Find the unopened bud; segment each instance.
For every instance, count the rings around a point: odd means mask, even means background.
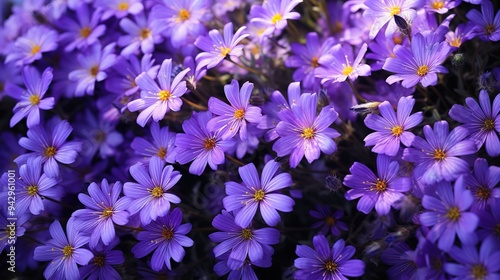
[[[455,69],[459,69],[463,67],[465,63],[465,58],[464,54],[460,53],[458,53],[452,56],[452,65]]]

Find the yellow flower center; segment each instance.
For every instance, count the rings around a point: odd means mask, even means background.
[[[426,75],[427,74],[429,69],[428,68],[426,65],[424,65],[420,66],[417,70],[417,75],[421,76],[421,77]]]
[[[148,28],[144,28],[140,30],[140,39],[143,40],[149,38],[151,35],[151,30]]]
[[[162,238],[163,236],[166,240],[170,240],[173,238],[174,234],[174,233],[171,228],[167,228],[162,230]]]
[[[472,266],[471,273],[472,278],[476,280],[485,280],[488,273],[487,269],[481,264],[477,264]]]
[[[129,3],[125,2],[120,2],[118,5],[117,9],[120,11],[124,11],[128,10],[129,6]]]
[[[403,37],[402,36],[398,34],[394,34],[392,38],[394,43],[394,44],[399,45],[401,45],[403,41]]]
[[[433,9],[437,10],[443,8],[444,6],[444,2],[440,1],[433,1],[431,5]]]
[[[495,30],[495,26],[493,24],[489,24],[485,27],[485,31],[486,35],[491,35]]]
[[[162,188],[163,187],[158,186],[154,187],[151,191],[151,196],[155,197],[153,198],[158,198],[162,197],[164,192]]]
[[[114,211],[112,207],[108,207],[104,209],[101,215],[101,218],[108,218],[112,216],[114,212]]]
[[[185,21],[189,19],[190,17],[190,12],[186,9],[181,9],[178,14],[178,15],[180,21]]]
[[[57,152],[56,148],[52,146],[45,148],[44,155],[47,157],[53,157]]]
[[[30,53],[32,55],[36,54],[41,50],[41,46],[37,44],[36,44],[32,46]]]
[[[271,19],[272,24],[276,25],[278,22],[282,20],[282,15],[280,13],[276,13]]]
[[[401,135],[403,132],[403,127],[398,125],[399,126],[394,126],[391,131],[393,135],[397,136],[397,137]]]
[[[446,214],[446,217],[450,220],[454,222],[458,221],[461,215],[460,211],[458,207],[454,206],[454,207],[449,208]]]
[[[265,196],[265,192],[262,190],[261,189],[257,190],[254,194],[254,200],[257,201],[261,201],[263,200]]]
[[[389,11],[391,15],[392,16],[397,15],[401,12],[401,8],[398,6],[393,6],[391,7],[390,7]]]
[[[220,47],[220,56],[222,57],[226,57],[231,51],[231,49],[227,47]]]
[[[89,73],[90,71],[91,76],[96,77],[99,72],[99,67],[98,65],[94,65],[94,66],[90,68]]]
[[[342,74],[346,76],[350,75],[353,71],[355,69],[351,66],[350,65],[346,66],[342,71]]]
[[[166,90],[161,90],[158,95],[160,100],[163,101],[168,101],[171,97],[172,95],[170,91]]]
[[[92,30],[91,29],[90,27],[83,27],[80,31],[80,37],[85,38],[86,38],[90,35]]]
[[[490,198],[491,194],[491,190],[487,187],[482,186],[478,188],[477,188],[475,192],[475,196],[480,200],[486,200]]]
[[[318,59],[317,57],[313,57],[311,60],[311,67],[315,68],[319,67]]]
[[[27,192],[29,196],[33,196],[37,194],[38,192],[38,186],[36,186],[32,185],[28,187]]]
[[[239,120],[243,119],[245,115],[245,111],[242,109],[239,109],[235,110],[234,114],[234,118],[238,119]]]
[[[334,262],[329,260],[325,264],[325,269],[330,272],[333,272],[337,270],[338,265]]]
[[[332,226],[334,225],[336,221],[335,218],[331,217],[327,217],[325,220],[325,222],[328,226]]]
[[[246,228],[242,230],[241,236],[245,239],[249,240],[253,238],[253,234],[251,229],[250,228]]]
[[[62,249],[64,257],[68,257],[68,256],[72,255],[72,254],[74,250],[74,248],[72,246],[68,245],[67,245]]]
[[[216,145],[216,140],[213,138],[206,138],[204,141],[204,146],[205,150],[212,150]]]
[[[486,130],[490,130],[494,129],[495,125],[494,120],[490,119],[488,119],[484,121],[483,125],[483,129]]]
[[[432,155],[434,158],[434,159],[438,160],[442,160],[446,158],[446,153],[441,149],[438,149],[434,150],[434,151]]]
[[[374,191],[379,192],[379,193],[383,192],[387,190],[387,181],[379,178],[378,177],[374,185],[373,184],[371,190]]]
[[[313,128],[305,128],[300,135],[302,138],[306,139],[310,139],[314,137],[315,132]]]
[[[40,97],[37,95],[31,95],[29,98],[30,103],[33,105],[38,105],[40,102]]]
[[[162,159],[164,159],[166,157],[167,153],[167,149],[164,147],[160,147],[160,148],[157,153],[157,156]]]
[[[457,47],[457,48],[461,46],[462,41],[460,37],[456,37],[454,38],[449,42],[450,46]]]

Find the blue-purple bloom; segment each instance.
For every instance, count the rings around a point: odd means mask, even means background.
[[[334,236],[340,236],[342,231],[347,231],[348,229],[346,224],[342,221],[340,219],[344,217],[344,211],[340,210],[336,210],[334,213],[327,205],[317,205],[316,208],[318,210],[310,210],[309,213],[312,217],[321,220],[314,223],[311,227],[319,229],[319,234],[326,235],[330,233]]]
[[[468,12],[466,16],[471,22],[475,24],[475,28],[472,32],[481,39],[485,41],[496,41],[500,40],[500,12],[497,11],[497,13],[494,17],[494,8],[492,2],[488,0],[482,0],[481,5],[481,13],[477,10],[473,9]]]
[[[348,190],[344,197],[349,200],[353,200],[361,197],[357,205],[357,209],[367,215],[375,206],[376,212],[380,215],[385,215],[389,213],[392,204],[403,197],[403,192],[408,192],[411,188],[411,182],[409,178],[399,176],[399,164],[395,161],[391,161],[390,157],[380,153],[377,157],[377,176],[368,167],[361,163],[355,162],[350,169],[351,174],[347,175],[344,180],[344,184],[352,189]]]
[[[43,53],[55,50],[57,47],[58,36],[57,32],[42,25],[38,25],[30,28],[24,36],[18,38],[15,43],[11,52],[6,55],[5,63],[14,62],[18,66],[29,64],[42,58]]]
[[[120,243],[120,239],[116,238],[109,243],[109,245],[105,245],[101,242],[98,243],[96,247],[90,250],[94,256],[92,260],[85,266],[79,268],[80,275],[82,279],[97,280],[103,280],[107,279],[114,280],[118,280],[123,279],[113,266],[119,265],[125,262],[125,258],[123,252],[118,250],[111,250]]]
[[[381,29],[386,25],[385,36],[389,38],[392,35],[399,29],[395,21],[395,15],[399,16],[410,22],[415,18],[417,14],[414,8],[418,8],[422,7],[423,1],[421,0],[375,0],[363,2],[367,8],[363,15],[374,19],[374,22],[370,29],[369,35],[371,39],[375,38]]]
[[[254,23],[259,23],[266,27],[264,31],[263,30],[262,36],[270,36],[277,31],[275,35],[279,35],[279,34],[287,25],[287,20],[291,19],[295,20],[300,18],[300,13],[291,11],[300,3],[302,3],[302,0],[268,0],[263,3],[262,6],[256,4],[251,7],[250,14],[250,22]]]
[[[105,20],[113,16],[117,18],[123,18],[129,14],[135,15],[143,11],[144,7],[141,0],[103,0],[94,2],[94,6],[103,8],[104,10],[102,14],[102,20]]]
[[[160,128],[160,124],[155,122],[150,125],[150,136],[151,141],[141,137],[135,137],[131,144],[132,149],[138,154],[142,156],[149,161],[149,158],[154,157],[158,157],[163,160],[169,163],[174,163],[176,156],[175,147],[175,143],[176,133],[170,131],[168,126]]]
[[[419,272],[416,262],[416,252],[410,249],[408,245],[404,242],[399,242],[394,244],[389,248],[384,251],[380,258],[385,263],[392,266],[386,272],[390,279],[422,279],[426,272],[421,270]]]
[[[120,54],[126,57],[136,53],[140,49],[145,54],[154,52],[154,45],[162,42],[163,39],[161,35],[158,26],[152,24],[152,17],[143,13],[134,14],[134,21],[128,18],[123,18],[120,22],[120,27],[128,34],[119,37],[117,43],[119,46],[124,47]]]
[[[369,76],[371,73],[371,69],[369,65],[362,63],[362,60],[367,50],[367,45],[365,42],[361,47],[355,59],[351,45],[336,44],[331,50],[330,53],[323,56],[318,60],[318,63],[325,66],[319,68],[316,74],[318,77],[322,78],[322,83],[331,82],[335,83],[338,82],[343,82],[348,78],[352,81],[356,80],[360,76]]]
[[[358,277],[364,274],[365,268],[364,262],[358,259],[351,259],[354,255],[356,249],[352,246],[345,246],[345,241],[342,239],[337,240],[331,248],[328,241],[324,235],[316,235],[313,239],[314,249],[306,245],[297,245],[296,252],[299,258],[295,259],[294,265],[297,269],[294,275],[295,279],[300,280],[327,279],[347,279],[346,276],[353,277]]]
[[[223,199],[224,206],[227,211],[237,211],[235,218],[235,223],[242,227],[249,226],[256,213],[258,208],[266,224],[270,226],[275,226],[281,220],[277,210],[284,212],[291,212],[294,204],[293,198],[275,192],[292,185],[292,180],[290,174],[286,173],[282,173],[275,175],[278,171],[279,167],[279,163],[271,159],[265,166],[260,179],[256,168],[253,163],[240,167],[238,170],[243,183],[241,184],[232,181],[226,182],[226,192],[228,196]]]
[[[66,31],[60,35],[59,40],[65,43],[65,51],[69,52],[75,49],[84,49],[99,42],[99,37],[103,35],[106,30],[106,25],[100,23],[102,11],[101,9],[92,9],[86,4],[81,4],[75,11],[75,16],[64,16],[57,22],[60,27]]]
[[[139,232],[136,238],[140,241],[131,249],[135,257],[140,258],[145,256],[154,251],[151,260],[151,266],[153,270],[160,271],[166,265],[169,270],[172,270],[170,260],[172,259],[177,262],[181,262],[185,254],[184,247],[191,247],[194,243],[192,239],[185,235],[191,231],[192,226],[190,223],[182,224],[182,212],[178,207],[166,213],[150,223],[144,226],[144,231]]]
[[[170,203],[180,203],[181,199],[177,196],[168,192],[180,179],[182,175],[178,171],[174,171],[173,166],[169,165],[165,166],[165,161],[157,157],[150,158],[148,170],[144,164],[140,162],[130,167],[130,175],[138,182],[125,182],[123,190],[125,196],[133,199],[128,205],[128,210],[131,215],[140,213],[141,224],[146,225],[156,219],[165,215],[170,209]]]
[[[471,210],[476,213],[480,211],[486,210],[494,198],[500,198],[500,188],[498,188],[498,184],[500,181],[500,167],[496,166],[488,166],[487,160],[483,158],[477,158],[474,163],[473,173],[469,174],[465,177],[465,180],[467,187],[472,193],[474,197],[474,201],[472,205]]]

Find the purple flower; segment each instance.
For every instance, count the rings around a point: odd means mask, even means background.
[[[127,57],[137,52],[138,48],[144,53],[152,53],[154,50],[154,45],[162,42],[163,39],[157,26],[152,25],[152,17],[148,16],[143,13],[134,14],[134,21],[128,18],[123,18],[120,22],[120,27],[129,34],[118,37],[117,44],[122,47],[126,47],[121,51],[121,55]]]
[[[220,243],[213,250],[216,259],[221,256],[226,252],[230,252],[227,263],[228,267],[234,270],[243,266],[247,257],[253,263],[263,259],[266,252],[274,252],[270,245],[279,243],[280,234],[278,230],[273,228],[269,228],[253,229],[251,226],[247,227],[241,227],[235,223],[233,214],[224,210],[213,219],[212,225],[221,232],[216,232],[209,235],[210,239],[214,242]]]
[[[44,210],[44,204],[45,198],[59,200],[63,194],[63,189],[59,186],[57,186],[58,181],[54,178],[51,178],[42,173],[42,165],[40,157],[32,157],[27,160],[27,163],[22,165],[19,169],[20,179],[16,190],[18,190],[16,201],[16,211],[23,213],[28,209],[31,214],[38,215]]]
[[[369,76],[371,72],[370,66],[366,64],[361,64],[361,61],[367,50],[367,45],[366,43],[361,46],[358,54],[354,60],[352,48],[350,45],[337,44],[331,49],[331,53],[319,58],[318,63],[325,66],[318,69],[316,76],[322,78],[322,83],[329,82],[344,82],[348,77],[352,82],[359,76]]]
[[[27,135],[29,137],[24,137],[19,140],[19,145],[33,152],[21,155],[14,160],[18,165],[24,164],[29,157],[41,157],[44,165],[44,173],[49,177],[57,177],[59,174],[59,168],[58,163],[69,164],[75,162],[78,153],[81,149],[81,142],[74,141],[66,142],[66,140],[72,131],[72,128],[68,122],[64,120],[56,123],[49,123],[45,129],[41,124],[40,124],[33,127],[28,130]]]
[[[52,238],[44,244],[35,248],[33,258],[38,261],[50,261],[50,262],[44,272],[44,276],[47,280],[53,277],[57,279],[80,279],[80,274],[78,270],[77,264],[86,266],[93,257],[93,253],[88,250],[81,247],[88,243],[89,238],[77,231],[73,224],[72,218],[67,223],[66,229],[67,231],[67,238],[58,220],[55,220],[50,226],[49,231]]]
[[[42,53],[52,51],[57,48],[58,34],[53,30],[41,25],[37,25],[30,28],[24,36],[18,38],[13,46],[13,50],[6,55],[5,63],[14,62],[19,66],[30,64],[33,62],[42,58]]]
[[[395,56],[393,49],[398,43],[402,44],[403,41],[397,43],[395,39],[400,39],[399,32],[390,37],[386,37],[384,33],[379,33],[372,42],[369,43],[368,46],[371,52],[365,55],[367,59],[376,60],[371,66],[371,70],[375,71],[377,70],[381,70],[387,58],[391,57],[394,58]],[[409,41],[405,40],[404,42],[405,44]]]
[[[273,150],[277,153],[279,157],[290,155],[290,166],[294,168],[298,165],[304,155],[309,163],[319,158],[321,152],[329,155],[336,151],[337,147],[332,138],[340,136],[337,131],[328,127],[334,122],[339,114],[330,106],[324,106],[318,116],[316,116],[317,102],[317,94],[304,93],[300,96],[300,100],[297,105],[291,106],[291,110],[282,110],[277,114],[281,120],[275,129],[280,137],[273,145]]]
[[[175,143],[176,147],[176,161],[181,164],[185,164],[192,161],[188,171],[192,174],[198,175],[202,174],[207,164],[214,170],[217,170],[217,165],[225,162],[224,152],[232,148],[235,143],[233,140],[222,140],[219,130],[210,132],[207,128],[207,124],[213,116],[211,112],[207,111],[205,112],[193,113],[192,117],[188,120],[183,122],[182,127],[185,133],[181,133],[177,134]]]
[[[401,45],[395,45],[394,50],[395,58],[388,57],[382,69],[396,73],[390,76],[386,79],[387,83],[392,84],[398,81],[402,81],[402,85],[407,88],[413,87],[419,82],[425,87],[437,84],[437,73],[448,73],[447,69],[441,65],[446,59],[451,51],[450,45],[445,41],[437,43],[429,44],[421,33],[417,33],[413,38],[411,45],[411,50]]]
[[[444,264],[444,270],[449,274],[456,277],[456,279],[480,279],[489,280],[500,279],[500,257],[499,244],[492,239],[487,239],[481,243],[479,253],[473,244],[464,244],[461,248],[453,247],[449,254],[457,263],[453,263],[449,262]]]
[[[300,18],[300,13],[291,11],[300,3],[302,3],[302,0],[268,0],[263,3],[262,6],[256,4],[252,5],[250,12],[250,22],[255,23],[261,23],[266,29],[262,32],[262,36],[271,36],[277,30],[277,36],[287,25],[287,19],[293,19],[295,20]]]
[[[130,102],[128,105],[129,110],[133,112],[140,110],[143,110],[137,118],[137,123],[143,128],[151,117],[157,122],[164,118],[166,113],[170,111],[179,111],[183,103],[181,97],[187,90],[185,81],[181,81],[189,70],[190,69],[185,69],[176,75],[172,82],[172,59],[165,59],[160,68],[157,78],[159,85],[155,82],[151,76],[144,72],[139,75],[135,80],[141,91],[141,98]]]
[[[144,7],[140,0],[103,0],[101,1],[94,2],[94,6],[104,8],[102,16],[102,20],[105,20],[113,16],[117,18],[123,18],[129,14],[135,15],[143,11]]]
[[[467,211],[473,203],[473,197],[470,191],[465,188],[465,181],[463,176],[460,176],[455,183],[453,188],[448,181],[442,181],[435,186],[435,196],[425,195],[422,200],[422,205],[427,211],[421,214],[419,218],[422,225],[432,227],[427,236],[430,241],[434,242],[439,239],[438,246],[441,250],[448,251],[452,248],[456,234],[463,243],[473,243],[477,240],[474,231],[478,225],[479,219],[475,214]]]
[[[416,252],[411,250],[408,245],[404,242],[398,242],[389,248],[385,250],[381,256],[381,260],[385,263],[392,266],[386,272],[390,279],[410,279],[414,280],[419,279],[424,279],[426,271],[418,270],[416,263]]]
[[[229,252],[224,254],[217,258],[218,262],[214,267],[214,271],[218,276],[222,276],[229,273],[227,279],[233,280],[240,279],[250,279],[254,280],[258,279],[257,276],[253,270],[252,266],[258,266],[256,267],[266,268],[271,267],[272,263],[272,255],[274,250],[270,247],[265,247],[264,245],[263,250],[264,253],[262,258],[254,262],[250,261],[248,258],[243,262],[242,266],[236,269],[232,269],[228,266],[228,262],[230,254]]]
[[[149,141],[141,137],[135,137],[131,144],[132,149],[134,149],[136,153],[144,157],[149,160],[150,157],[158,157],[163,160],[169,163],[174,163],[176,155],[175,150],[175,143],[176,133],[169,131],[169,126],[160,128],[159,123],[153,122],[150,127],[150,132],[152,141]]]
[[[461,0],[456,1],[454,0],[426,0],[424,7],[424,9],[428,12],[432,13],[433,12],[440,14],[446,14],[449,10],[454,8],[460,4]]]
[[[180,208],[176,208],[164,215],[160,216],[154,221],[144,226],[144,231],[139,232],[137,238],[140,242],[132,248],[132,252],[136,258],[141,258],[154,251],[151,260],[151,266],[154,271],[159,271],[166,265],[169,270],[171,270],[170,258],[177,262],[181,262],[185,254],[184,247],[190,247],[194,244],[193,240],[185,235],[190,231],[192,227],[190,223],[182,224],[182,214]]]
[[[27,89],[25,90],[18,86],[12,83],[7,84],[6,90],[11,97],[20,100],[13,109],[14,114],[10,121],[10,127],[14,126],[21,120],[27,116],[27,126],[30,128],[40,123],[40,110],[49,110],[53,108],[55,103],[53,97],[43,98],[52,80],[53,76],[51,68],[46,68],[41,76],[37,69],[31,66],[25,66],[22,73],[23,81]]]
[[[299,258],[295,259],[294,265],[297,269],[294,275],[296,280],[329,279],[347,279],[346,276],[353,277],[358,277],[364,274],[365,266],[362,260],[352,259],[356,249],[352,246],[346,246],[343,239],[337,240],[334,245],[330,248],[328,241],[324,235],[316,235],[313,239],[314,249],[306,245],[297,245],[296,252]]]
[[[475,99],[468,97],[465,101],[468,107],[456,104],[450,109],[449,114],[453,119],[464,124],[463,126],[469,130],[470,136],[476,143],[479,149],[486,143],[485,147],[489,156],[494,157],[498,156],[500,153],[500,142],[497,134],[500,132],[500,95],[496,95],[492,105],[487,90],[481,90],[479,96],[479,104]]]
[[[479,240],[494,239],[500,245],[500,234],[498,234],[498,230],[500,227],[500,198],[497,197],[491,200],[490,207],[488,210],[482,211],[477,214],[479,218],[479,227],[476,232]]]
[[[347,175],[344,180],[344,184],[352,189],[348,190],[344,197],[349,200],[353,200],[361,197],[356,208],[367,215],[375,206],[376,212],[380,215],[385,215],[389,213],[392,204],[405,196],[401,193],[411,190],[411,182],[408,177],[398,177],[399,167],[398,162],[390,160],[390,157],[380,153],[377,157],[377,176],[366,166],[356,161],[350,169],[351,174]]]
[[[380,115],[375,114],[371,114],[366,117],[364,121],[366,126],[375,131],[364,138],[365,146],[370,146],[374,145],[372,151],[376,153],[383,153],[390,156],[395,156],[399,150],[401,141],[405,146],[410,147],[415,137],[415,135],[411,132],[407,131],[422,122],[423,118],[422,112],[418,112],[412,115],[410,115],[414,105],[415,101],[412,96],[400,97],[397,108],[397,116],[391,104],[387,101],[382,102],[378,107]]]
[[[123,187],[120,181],[110,185],[106,179],[103,179],[100,187],[94,181],[89,185],[88,190],[89,195],[82,193],[78,195],[79,200],[87,208],[77,210],[71,215],[75,218],[74,222],[75,226],[82,230],[82,232],[90,234],[89,246],[94,249],[100,240],[107,246],[115,237],[115,231],[114,224],[121,225],[125,225],[128,221],[129,214],[126,210],[131,202],[129,197],[119,197]]]
[[[124,194],[132,199],[128,206],[128,210],[131,215],[140,212],[140,219],[142,224],[146,225],[157,218],[165,215],[170,210],[170,203],[181,203],[179,197],[171,193],[167,193],[180,179],[182,175],[178,171],[174,171],[173,166],[169,165],[165,167],[165,162],[158,157],[152,157],[149,162],[149,173],[144,164],[140,162],[130,167],[130,174],[138,183],[128,182],[124,184]]]
[[[440,181],[444,179],[448,181],[455,180],[459,176],[469,171],[469,166],[465,160],[459,158],[459,156],[471,154],[475,153],[477,149],[476,144],[471,140],[465,138],[469,135],[467,129],[458,126],[449,133],[449,124],[445,121],[439,121],[434,124],[434,130],[427,124],[423,130],[427,141],[417,136],[412,143],[413,148],[406,148],[403,153],[403,159],[407,161],[416,163],[413,173],[415,179],[420,180],[426,184],[432,184]]]
[[[194,44],[203,51],[196,56],[197,68],[207,67],[207,69],[213,68],[220,64],[229,54],[232,60],[242,55],[243,45],[237,45],[240,41],[249,36],[249,34],[244,33],[246,26],[240,27],[233,36],[233,25],[231,21],[224,26],[224,36],[223,38],[218,30],[214,29],[209,32],[208,37],[204,36],[197,38]]]
[[[14,215],[11,215],[10,211],[7,210],[7,207],[2,207],[0,210],[0,252],[3,252],[6,247],[10,252],[10,247],[12,244],[12,242],[18,242],[19,238],[25,234],[26,228],[29,224],[26,223],[32,218],[32,215],[26,212],[22,213],[16,209]],[[9,202],[6,194],[4,197],[0,197],[2,200],[0,201]],[[5,186],[7,185],[7,181],[5,181]],[[15,226],[12,225],[15,220]],[[8,191],[4,191],[5,195]],[[4,173],[6,176],[7,172]]]
[[[239,135],[242,140],[248,140],[247,123],[259,123],[261,116],[261,109],[255,106],[249,105],[249,102],[253,88],[253,84],[249,82],[244,83],[240,91],[239,89],[238,80],[233,80],[230,85],[225,85],[224,87],[225,97],[230,101],[231,107],[217,98],[213,97],[210,98],[208,104],[209,110],[216,116],[207,123],[207,127],[209,131],[221,131],[221,137],[224,139],[229,139],[236,135],[239,131]]]
[[[224,206],[227,211],[238,211],[235,217],[235,223],[242,227],[247,227],[251,222],[256,213],[258,207],[262,216],[267,225],[272,226],[277,225],[280,220],[280,216],[276,210],[287,212],[291,212],[294,204],[293,198],[275,192],[293,184],[291,177],[288,173],[282,173],[275,176],[279,168],[279,163],[271,159],[265,166],[260,179],[255,165],[251,163],[241,167],[238,170],[243,182],[242,184],[237,183],[232,181],[226,182],[226,192],[228,196],[223,199]]]
[[[497,12],[496,16],[494,16],[494,8],[492,2],[488,0],[483,0],[481,3],[481,13],[477,10],[474,9],[469,11],[466,16],[469,20],[475,24],[476,26],[472,32],[481,39],[485,41],[496,41],[500,40],[500,12]]]
[[[472,193],[474,197],[474,201],[472,205],[471,210],[476,213],[487,208],[495,197],[500,199],[500,190],[497,186],[500,181],[500,167],[494,166],[488,166],[487,160],[483,158],[477,158],[474,163],[474,169],[472,174],[467,174],[465,180],[467,187]]]
[[[387,25],[385,32],[385,36],[388,38],[395,33],[399,29],[395,21],[394,15],[397,15],[411,22],[417,14],[414,8],[418,8],[422,7],[423,1],[421,0],[376,0],[372,1],[364,1],[367,8],[364,13],[364,16],[371,17],[375,20],[371,27],[369,35],[371,39],[375,38],[382,28]]]
[[[116,280],[123,279],[113,266],[119,265],[125,262],[125,258],[123,252],[118,250],[111,250],[120,243],[120,239],[116,238],[111,241],[109,245],[105,246],[102,242],[99,242],[95,248],[91,249],[94,256],[92,260],[85,266],[79,268],[80,275],[82,279],[107,279]]]
[[[342,221],[339,220],[344,217],[344,212],[341,210],[337,210],[332,213],[331,209],[326,205],[316,205],[317,212],[316,210],[310,210],[309,213],[312,217],[321,220],[316,222],[311,226],[314,228],[319,228],[319,233],[326,236],[330,232],[334,236],[340,236],[342,231],[347,231],[348,229],[346,224]]]

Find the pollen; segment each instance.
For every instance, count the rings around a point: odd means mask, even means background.
[[[492,24],[488,24],[487,26],[486,24],[485,31],[486,35],[488,35],[488,36],[492,34],[495,30],[495,26]]]
[[[374,191],[379,192],[379,193],[383,192],[387,190],[387,181],[379,178],[376,179],[374,186],[373,184],[371,190]]]
[[[96,77],[99,72],[99,66],[97,65],[93,65],[95,66],[91,67],[89,71],[91,76]]]
[[[438,149],[434,150],[434,151],[432,155],[434,159],[438,160],[442,160],[446,158],[446,153],[441,149]]]
[[[271,19],[272,24],[276,25],[278,22],[282,20],[282,15],[280,13],[276,13]]]
[[[144,40],[151,37],[151,30],[148,28],[144,28],[140,30],[140,39],[143,40]]]
[[[68,245],[67,245],[62,249],[64,257],[68,257],[68,256],[72,255],[72,254],[74,250],[74,248],[72,246]]]
[[[163,187],[158,186],[154,187],[151,191],[151,196],[155,197],[153,198],[158,198],[162,197],[164,192],[162,188]]]
[[[40,101],[40,97],[39,96],[34,94],[35,95],[31,95],[29,98],[29,102],[33,105],[39,105]]]
[[[163,159],[166,157],[167,153],[167,149],[164,147],[160,147],[160,149],[158,151],[156,155],[160,158]]]
[[[101,255],[96,255],[98,256],[95,256],[93,261],[95,265],[99,267],[103,267],[105,264],[105,256]]]
[[[83,27],[80,31],[80,37],[85,38],[86,38],[90,35],[92,31],[90,27]]]
[[[319,60],[317,57],[313,57],[311,60],[311,67],[315,68],[319,67],[318,59]]]
[[[172,229],[171,228],[167,228],[162,230],[162,238],[163,236],[166,240],[170,240],[174,237],[174,233]]]
[[[398,15],[399,15],[400,11],[401,13],[401,8],[398,6],[393,6],[391,7],[390,7],[389,11],[391,15],[391,16]]]
[[[336,263],[330,260],[325,263],[325,269],[330,272],[333,272],[337,270],[338,266]]]
[[[398,125],[399,126],[394,126],[391,130],[392,134],[397,137],[399,137],[403,132],[403,127]]]
[[[477,188],[475,192],[475,196],[480,200],[486,200],[490,198],[491,194],[491,189],[490,189],[487,187],[482,186],[478,188]]]
[[[246,228],[242,230],[241,236],[245,239],[249,240],[253,238],[253,234],[252,229],[248,228]]]
[[[206,138],[204,141],[204,146],[205,150],[210,151],[208,150],[212,150],[216,145],[216,142],[214,138]]]
[[[310,139],[314,137],[315,133],[314,129],[312,128],[305,128],[300,135],[302,138],[306,139]]]
[[[57,153],[57,149],[55,147],[51,146],[50,146],[46,148],[44,152],[45,157],[52,157]]]
[[[166,90],[161,90],[158,95],[159,99],[162,101],[168,101],[171,97],[172,95],[170,91]]]
[[[38,53],[39,51],[40,53],[41,47],[41,46],[37,44],[36,44],[32,46],[30,52],[31,55],[34,55]]]
[[[394,44],[399,45],[401,45],[403,41],[403,37],[398,34],[394,34],[392,38],[392,39],[394,43]]]
[[[484,121],[483,125],[483,129],[486,130],[490,130],[494,129],[495,125],[494,120],[490,119],[488,119]]]
[[[471,273],[472,279],[479,280],[484,280],[488,274],[488,272],[484,265],[480,264],[477,264],[472,266]]]
[[[243,119],[245,115],[245,110],[243,109],[239,109],[235,110],[234,114],[234,118],[238,119],[239,120]]]
[[[456,37],[454,38],[449,42],[450,46],[457,47],[457,48],[461,46],[462,42],[461,38],[460,37]]]
[[[101,218],[108,218],[112,216],[114,212],[114,211],[112,207],[108,207],[104,209],[101,215]]]
[[[35,196],[38,192],[38,186],[32,185],[27,188],[27,192],[29,196]]]
[[[447,212],[446,211],[446,216],[450,221],[457,222],[461,215],[461,213],[458,207],[454,206],[450,208],[449,208]]]
[[[119,10],[117,11],[124,11],[128,10],[129,6],[129,3],[125,2],[120,2],[118,5],[117,9]]]
[[[336,221],[335,218],[334,218],[330,216],[326,218],[325,221],[326,224],[331,227],[332,226],[334,225]]]
[[[346,76],[350,75],[353,71],[355,69],[351,66],[350,65],[346,66],[342,71],[342,74]]]
[[[178,14],[179,20],[180,21],[185,21],[189,19],[191,15],[190,16],[190,12],[186,9],[181,9]]]
[[[431,7],[436,10],[442,9],[443,8],[445,3],[442,1],[434,1],[433,3],[432,1]]]
[[[265,192],[261,189],[257,190],[254,194],[254,200],[257,201],[261,201],[263,200],[265,196]]]
[[[226,57],[231,51],[231,49],[227,47],[221,47],[220,50],[220,56],[222,57]]]
[[[421,77],[425,76],[428,72],[429,71],[428,66],[424,65],[420,66],[417,70],[417,75],[419,75]]]

